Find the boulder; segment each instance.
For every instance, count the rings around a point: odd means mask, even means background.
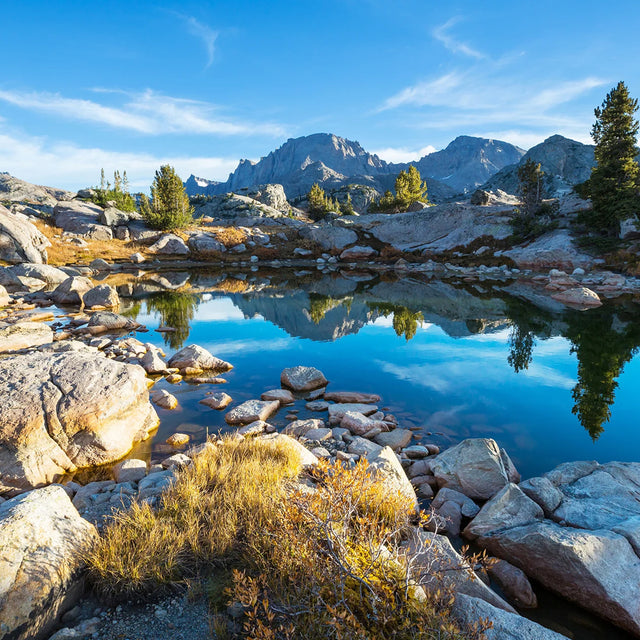
[[[0,285],[0,307],[3,307],[9,305],[11,301],[11,297],[4,286]]]
[[[359,412],[353,411],[348,411],[342,415],[340,422],[341,427],[347,429],[352,433],[357,435],[362,436],[370,432],[374,429],[387,430],[387,425],[381,421],[372,419]],[[383,447],[382,443],[378,443]]]
[[[501,528],[491,532],[485,530],[484,537],[479,542],[493,554],[515,565],[550,590],[582,606],[635,635],[640,635],[640,560],[627,540],[621,535],[605,530],[590,531],[561,526],[547,520],[509,528]]]
[[[216,410],[220,410],[226,408],[232,401],[232,397],[224,392],[215,392],[201,400],[200,399],[200,404],[202,404]]]
[[[51,296],[55,303],[59,305],[82,305],[84,294],[91,290],[94,286],[90,279],[82,276],[73,276],[68,278],[56,287]]]
[[[551,297],[569,306],[581,309],[585,309],[602,306],[602,303],[597,293],[586,287],[575,287],[554,293]]]
[[[7,202],[12,202],[33,204],[48,207],[55,205],[57,200],[73,195],[67,192],[60,192],[58,198],[52,193],[52,189],[48,187],[38,186],[19,179],[12,176],[8,173],[0,172],[0,201]]]
[[[378,444],[385,447],[389,447],[395,451],[398,451],[410,444],[412,437],[412,432],[407,429],[395,429],[391,431],[380,433],[374,437],[374,441]]]
[[[285,386],[296,391],[311,391],[325,386],[329,383],[322,372],[315,368],[303,366],[297,366],[284,369],[281,374],[281,383]]]
[[[317,419],[307,419],[303,420],[294,420],[285,427],[284,432],[286,434],[297,438],[304,437],[309,431],[321,429],[325,427],[324,421]]]
[[[272,389],[274,390],[269,390],[261,394],[261,400],[275,400],[279,401],[281,405],[292,404],[296,401],[291,391],[284,389]]]
[[[483,439],[467,439],[438,455],[430,464],[433,474],[436,478],[440,487],[448,487],[456,490],[473,499],[488,499],[495,495],[500,489],[510,482],[519,482],[520,477],[506,452],[498,447],[497,443],[492,439]]]
[[[514,605],[523,608],[537,608],[537,598],[525,573],[520,569],[503,560],[500,560],[488,567],[488,572],[491,578],[495,580],[506,596]]]
[[[65,473],[81,468],[114,462],[129,452],[135,443],[145,439],[158,423],[157,415],[149,402],[145,373],[141,367],[113,361],[88,350],[53,353],[34,353],[10,357],[0,361],[0,494],[12,494],[55,481]]]
[[[106,284],[102,284],[92,288],[84,294],[83,298],[84,306],[88,308],[96,307],[117,308],[120,304],[120,299],[115,288]]]
[[[524,494],[517,485],[509,483],[487,502],[482,508],[478,514],[464,530],[464,534],[467,538],[474,539],[480,538],[481,544],[484,536],[500,529],[504,529],[526,525],[543,519],[544,514],[540,506]]]
[[[330,401],[338,403],[351,403],[374,404],[380,401],[381,399],[379,395],[375,394],[359,392],[353,392],[338,391],[334,392],[325,392],[324,397],[325,401]]]
[[[284,443],[298,454],[303,468],[316,466],[319,461],[317,457],[303,445],[295,439],[283,433],[274,433],[271,434],[260,436],[262,439],[279,443]]]
[[[132,220],[140,220],[141,216],[136,212],[124,212],[112,206],[107,206],[98,216],[98,223],[111,227],[125,226]]]
[[[492,623],[492,628],[484,633],[486,640],[568,640],[567,636],[555,632],[515,613],[508,612],[489,603],[482,599],[458,593],[453,609],[453,615],[461,623],[467,625],[473,625],[480,619],[489,619]]]
[[[130,482],[138,482],[147,475],[147,465],[144,460],[134,459],[127,459],[114,466],[113,471],[114,477],[117,483]]]
[[[370,247],[366,246],[356,246],[343,250],[340,255],[340,259],[344,261],[355,260],[365,260],[373,257],[378,255],[378,252],[374,249]]]
[[[301,227],[298,232],[301,237],[309,240],[320,245],[323,250],[327,251],[342,250],[349,245],[353,244],[358,241],[358,236],[355,231],[340,226],[336,226],[329,224],[316,225],[318,224]]]
[[[542,477],[532,478],[520,483],[519,487],[527,496],[533,500],[542,508],[546,518],[559,506],[563,496],[561,492],[552,484],[548,478]]]
[[[470,498],[459,492],[449,488],[441,488],[431,504],[432,509],[439,509],[445,502],[453,502],[459,505],[461,510],[461,515],[468,518],[472,518],[476,516],[481,509]]]
[[[173,410],[178,406],[178,402],[177,398],[164,389],[155,391],[151,394],[151,398],[153,402],[162,408],[169,410]]]
[[[189,249],[183,240],[179,237],[173,234],[166,234],[149,247],[148,252],[161,255],[174,255],[185,256],[190,253]]]
[[[329,405],[328,410],[329,418],[340,422],[347,413],[358,413],[364,416],[370,416],[378,411],[378,407],[376,405],[356,403],[342,403],[338,404],[333,404]]]
[[[272,401],[250,400],[241,404],[230,411],[225,416],[225,421],[231,425],[245,425],[258,420],[266,421],[272,415],[280,408],[280,403],[277,401]]]
[[[62,486],[52,486],[32,491],[4,502],[0,507],[0,637],[15,640],[27,640],[46,637],[56,623],[59,616],[74,605],[83,593],[83,559],[97,537],[96,528],[80,516]]]
[[[226,248],[224,244],[217,240],[215,236],[211,234],[202,232],[197,232],[189,237],[188,242],[188,248],[195,253],[203,257],[211,257],[226,252]]]
[[[103,213],[102,208],[92,203],[75,200],[60,203],[55,206],[53,212],[55,225],[64,231],[95,240],[109,240],[113,239],[113,232],[110,226],[105,225],[100,223],[100,218]]]
[[[9,268],[10,272],[16,276],[23,276],[40,279],[50,285],[57,285],[68,279],[69,275],[60,269],[47,264],[27,263],[22,263]]]
[[[103,327],[107,330],[129,330],[139,327],[138,323],[125,316],[120,315],[113,312],[103,311],[99,311],[92,314],[88,324],[89,327]]]
[[[47,262],[47,255],[46,248],[51,246],[48,240],[26,217],[14,214],[0,204],[0,260],[14,264],[24,262],[42,264]]]
[[[214,356],[208,351],[198,345],[190,345],[185,347],[172,356],[168,362],[170,368],[177,368],[181,370],[190,369],[225,371],[232,369],[232,365]]]
[[[41,322],[20,322],[0,328],[0,353],[18,350],[53,342],[53,331],[49,326]]]
[[[140,364],[148,374],[153,375],[163,374],[167,369],[167,364],[162,359],[156,349],[148,349],[141,359]]]
[[[640,224],[636,218],[628,218],[620,222],[620,227],[619,238],[623,240],[634,239],[640,237]]]

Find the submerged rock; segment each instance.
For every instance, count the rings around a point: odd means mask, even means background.
[[[245,425],[260,420],[265,421],[280,408],[280,403],[276,401],[249,400],[234,408],[225,415],[226,422],[231,425]]]

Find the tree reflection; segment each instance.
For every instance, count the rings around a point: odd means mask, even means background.
[[[146,300],[147,313],[156,312],[160,314],[161,325],[175,329],[171,332],[163,332],[164,342],[172,349],[180,349],[189,336],[191,322],[195,315],[199,302],[198,297],[194,295],[168,291],[153,295]]]
[[[509,339],[509,354],[507,360],[516,373],[528,369],[532,359],[536,336],[544,338],[549,337],[551,326],[550,317],[544,312],[529,305],[518,299],[510,299],[507,303],[507,313],[512,327]]]
[[[604,307],[586,312],[571,311],[567,314],[568,328],[566,334],[572,343],[571,351],[576,354],[578,361],[578,382],[572,392],[575,404],[572,410],[594,441],[603,433],[605,423],[609,421],[618,383],[617,379],[622,372],[626,363],[630,361],[637,351],[640,343],[640,325],[633,317],[625,318],[623,309],[616,309],[616,313]]]
[[[348,316],[351,307],[352,299],[348,298],[344,300],[336,299],[329,296],[313,293],[309,293],[309,315],[312,321],[317,325],[323,319],[328,311],[343,305],[346,307]]]
[[[424,320],[423,312],[413,312],[405,306],[395,305],[387,303],[367,303],[367,306],[373,311],[377,311],[386,318],[393,313],[393,319],[392,324],[397,336],[404,336],[406,341],[410,340],[416,335],[418,323],[421,327]]]

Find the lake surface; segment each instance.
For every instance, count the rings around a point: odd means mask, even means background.
[[[181,291],[148,292],[157,285],[134,285],[134,299],[123,302],[123,310],[152,330],[142,338],[164,346],[167,356],[186,344],[197,343],[235,366],[224,376],[229,382],[214,389],[227,391],[236,402],[257,397],[267,389],[279,387],[281,369],[300,364],[319,367],[330,381],[330,389],[374,392],[382,396],[382,405],[398,417],[402,426],[417,429],[415,437],[447,447],[467,437],[492,437],[507,450],[524,478],[544,473],[564,461],[584,459],[640,461],[638,418],[640,386],[640,305],[628,300],[584,312],[568,310],[541,296],[546,309],[523,300],[519,286],[506,283],[458,283],[433,280],[382,278],[376,274],[352,273],[346,277],[311,273],[274,275],[183,273],[162,275],[162,284],[179,287]],[[210,433],[226,429],[224,414],[198,404],[211,385],[169,384],[162,380],[156,386],[170,390],[181,403],[176,411],[159,410],[162,425],[152,444],[162,454],[164,439],[176,430],[188,431],[197,442]],[[295,405],[301,416],[323,417],[307,411],[302,400]],[[287,424],[282,410],[272,421],[277,427]],[[153,331],[162,325],[176,331],[162,334]]]
[[[586,312],[568,310],[545,295],[533,294],[514,282],[456,282],[362,272],[343,273],[258,271],[232,274],[197,272],[146,274],[120,288],[131,297],[124,299],[121,310],[151,329],[137,337],[164,347],[168,356],[186,344],[197,343],[234,365],[222,385],[169,384],[162,378],[155,388],[166,388],[180,400],[178,410],[157,410],[162,422],[154,438],[140,445],[131,455],[160,460],[173,450],[163,442],[175,431],[188,432],[194,442],[202,442],[208,434],[228,430],[223,413],[198,404],[208,391],[227,391],[236,403],[259,396],[265,390],[279,387],[281,369],[299,364],[319,367],[330,381],[330,389],[380,393],[382,405],[398,417],[401,426],[415,429],[415,439],[448,447],[468,437],[492,437],[506,449],[524,478],[542,474],[562,462],[582,459],[640,461],[640,431],[637,424],[640,405],[640,304],[631,300],[620,300]],[[622,640],[631,637],[535,585],[541,607],[521,613],[576,640]],[[306,410],[303,398],[294,405],[299,417],[324,417]],[[281,428],[287,424],[285,409],[269,421]],[[174,328],[173,332],[157,333],[159,326]]]

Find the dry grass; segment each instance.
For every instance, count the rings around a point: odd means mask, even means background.
[[[212,232],[216,239],[220,242],[227,248],[230,248],[245,242],[248,238],[245,232],[233,227],[214,227],[206,230]]]
[[[220,291],[228,293],[241,293],[247,290],[250,285],[245,281],[235,278],[231,277],[227,277],[222,281],[216,284],[215,291]]]
[[[235,440],[227,437],[213,449],[196,458],[193,465],[180,473],[155,513],[149,506],[136,506],[128,513],[120,515],[104,532],[90,558],[90,574],[97,590],[110,597],[125,597],[154,592],[159,587],[209,577],[207,590],[213,606],[239,602],[243,608],[242,629],[236,628],[232,637],[281,640],[299,638],[318,640],[328,638],[386,640],[458,640],[483,637],[481,633],[462,633],[449,616],[450,591],[434,592],[431,597],[417,598],[418,589],[401,543],[410,534],[415,514],[412,502],[370,472],[365,462],[350,470],[340,464],[320,463],[315,470],[313,488],[295,482],[301,470],[299,455],[287,440]],[[211,622],[223,634],[225,620],[217,615]]]

